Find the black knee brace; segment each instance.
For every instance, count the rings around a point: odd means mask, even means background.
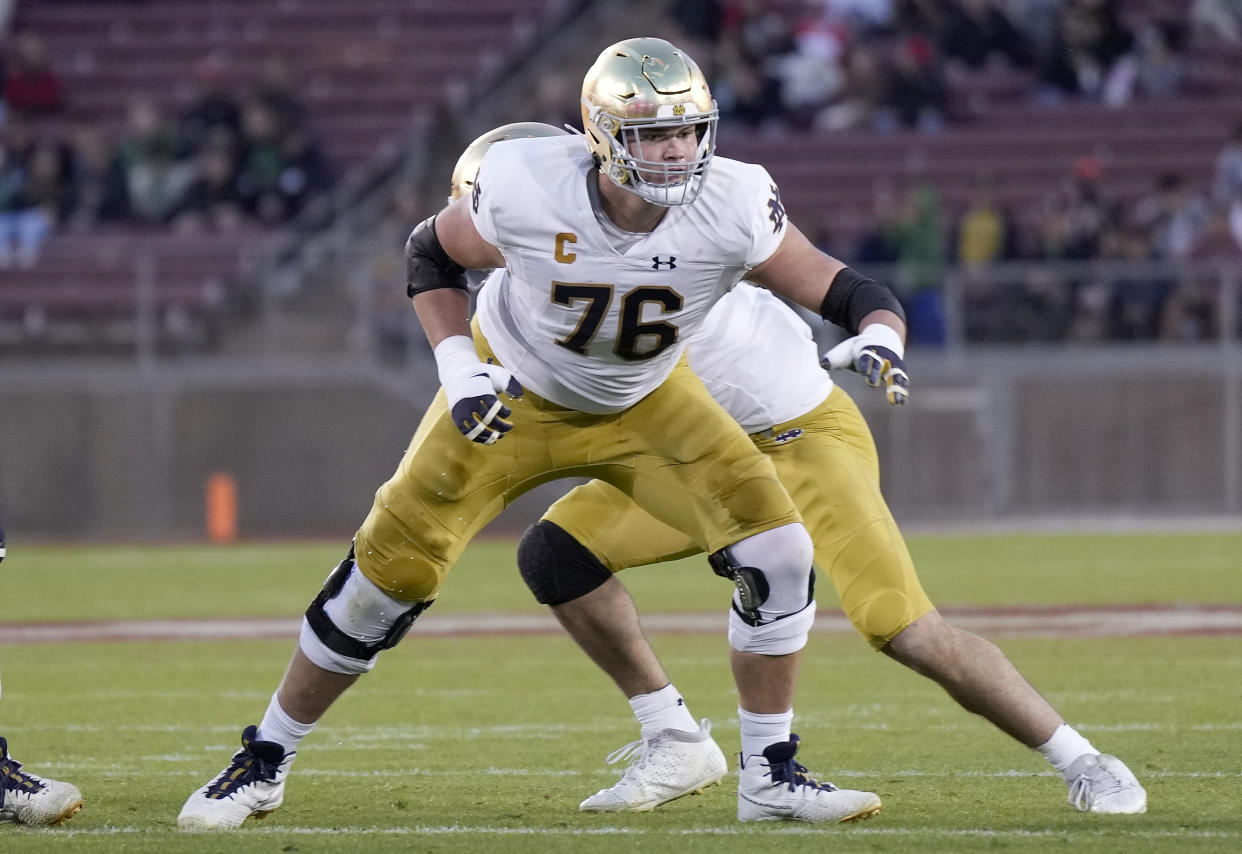
[[[368,662],[381,651],[395,647],[408,631],[417,617],[431,605],[433,600],[414,604],[410,610],[398,616],[384,637],[373,643],[365,643],[341,631],[332,621],[324,609],[324,605],[340,593],[355,564],[354,548],[352,543],[348,555],[330,574],[322,589],[305,612],[308,624],[325,646],[340,655]]]
[[[572,536],[554,523],[541,520],[526,530],[518,546],[517,559],[521,576],[538,602],[547,605],[559,605],[578,598],[602,585],[612,574],[595,556]]]

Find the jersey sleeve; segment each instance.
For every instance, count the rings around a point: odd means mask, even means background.
[[[755,180],[750,234],[752,243],[745,263],[750,269],[769,259],[779,246],[785,235],[787,227],[787,218],[778,187],[767,171],[761,167],[756,167],[758,174]]]

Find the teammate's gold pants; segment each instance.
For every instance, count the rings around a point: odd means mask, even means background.
[[[852,399],[837,387],[821,404],[803,416],[750,437],[756,447],[771,460],[801,514],[814,543],[816,563],[828,575],[852,624],[877,650],[933,607],[917,578],[907,547],[880,491],[878,457],[870,431]],[[600,559],[612,571],[693,555],[703,550],[692,539],[653,518],[616,488],[594,480],[571,491],[551,506],[543,517],[564,529]]]

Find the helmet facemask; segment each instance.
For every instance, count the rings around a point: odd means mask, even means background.
[[[608,143],[611,155],[607,163],[601,163],[601,170],[619,186],[636,194],[650,203],[665,207],[692,203],[700,193],[715,150],[718,115],[714,101],[710,111],[700,114],[692,104],[660,105],[657,117],[641,119],[626,118],[609,113],[584,101],[584,111],[588,117],[588,133],[593,132]],[[679,161],[655,160],[643,157],[642,133],[657,130],[675,132],[686,127],[692,127],[698,140],[693,159]]]

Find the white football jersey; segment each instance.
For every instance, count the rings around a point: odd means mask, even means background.
[[[778,297],[764,289],[743,282],[718,301],[688,343],[688,357],[692,368],[702,380],[713,397],[748,433],[756,433],[801,416],[822,402],[834,387],[827,371],[820,367],[818,350],[808,324]]]
[[[764,168],[715,156],[701,195],[693,204],[669,208],[654,232],[612,238],[598,219],[588,189],[588,175],[596,168],[580,136],[514,139],[492,147],[482,161],[471,200],[473,220],[481,236],[500,250],[507,264],[491,276],[479,296],[478,315],[482,331],[499,360],[536,394],[565,407],[598,414],[623,411],[653,390],[668,376],[683,352],[688,338],[703,322],[712,305],[752,269],[773,255],[786,231],[786,218],[775,184]]]

